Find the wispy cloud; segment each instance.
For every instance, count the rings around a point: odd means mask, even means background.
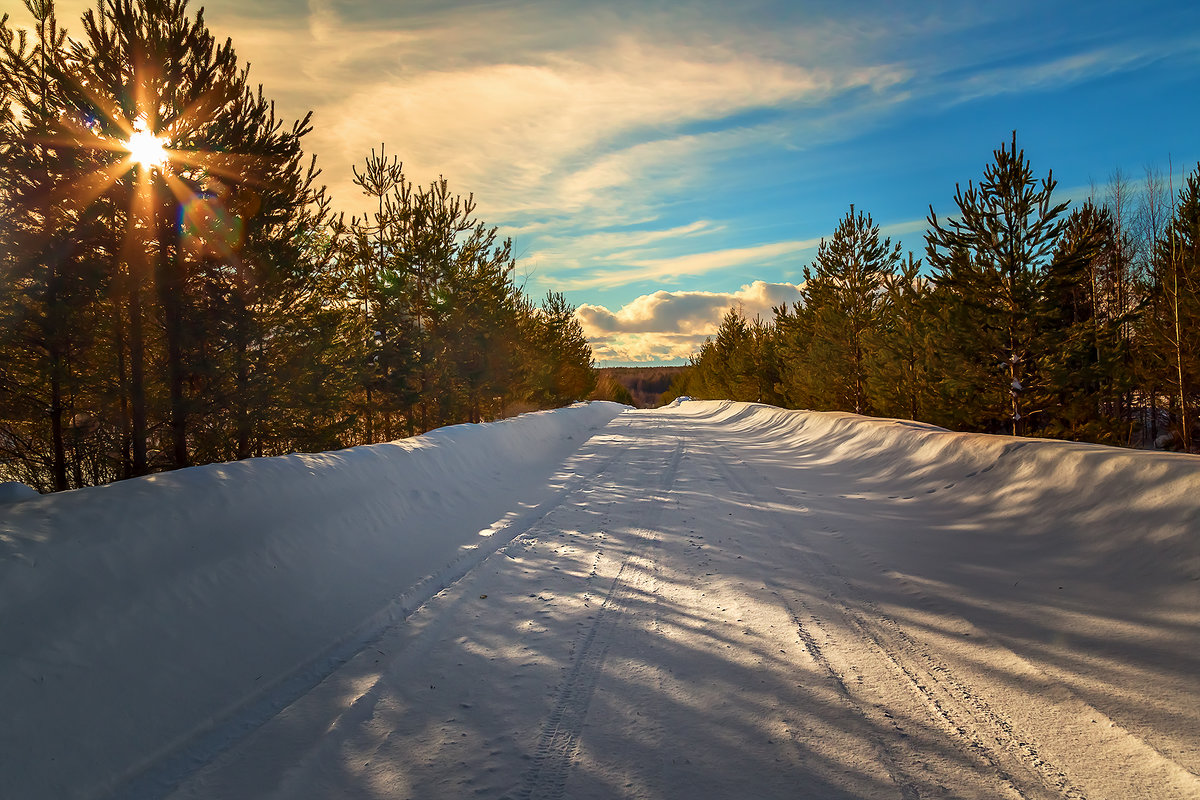
[[[1182,52],[1193,52],[1200,44],[1200,38],[1181,42],[1162,41],[1140,45],[1102,46],[1065,54],[1054,54],[1046,58],[996,66],[984,65],[968,70],[957,68],[949,75],[943,75],[937,91],[947,94],[957,103],[1004,94],[1013,94],[1048,89],[1060,90],[1082,82],[1113,74],[1131,71],[1157,60]]]
[[[217,37],[232,36],[240,57],[252,62],[251,80],[262,83],[287,117],[315,110],[315,128],[305,148],[317,153],[338,207],[357,212],[366,204],[349,171],[382,141],[403,160],[411,178],[424,182],[445,174],[459,191],[476,193],[484,219],[515,226],[535,225],[539,219],[587,213],[602,226],[654,218],[652,207],[669,190],[694,186],[716,162],[754,142],[753,136],[697,131],[693,126],[725,120],[757,109],[818,108],[828,98],[859,89],[883,91],[905,77],[903,70],[862,57],[861,26],[809,13],[780,26],[780,7],[738,8],[703,0],[659,8],[634,1],[517,0],[496,5],[469,2],[343,3],[332,0],[264,0],[248,6],[231,0],[206,0],[206,18]],[[58,0],[64,19],[71,23],[93,0]]]
[[[479,63],[452,69],[393,74],[385,82],[365,83],[326,111],[322,147],[363,154],[382,137],[392,142],[412,175],[425,180],[443,173],[476,193],[494,215],[504,219],[527,213],[573,214],[597,207],[618,208],[629,198],[622,194],[639,181],[654,179],[657,192],[685,183],[699,165],[696,151],[719,145],[721,137],[689,134],[680,127],[782,104],[815,103],[838,92],[892,78],[882,69],[831,70],[764,59],[754,54],[713,53],[705,48],[646,41],[627,33],[602,47],[581,52],[544,54],[534,63]]]
[[[566,289],[609,288],[644,282],[673,283],[686,276],[693,277],[734,267],[753,266],[764,267],[777,263],[782,257],[792,257],[817,247],[819,239],[785,241],[753,246],[715,250],[660,258],[633,260],[625,267],[594,271],[582,276],[567,276],[561,281]]]
[[[664,229],[613,230],[598,231],[577,236],[544,236],[541,240],[542,247],[535,255],[548,258],[560,254],[562,250],[569,247],[572,252],[599,259],[619,257],[622,253],[636,252],[651,245],[675,242],[721,231],[722,227],[708,220],[697,220],[689,223]]]

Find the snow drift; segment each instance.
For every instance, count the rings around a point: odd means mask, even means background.
[[[1089,578],[1107,578],[1110,589],[1149,583],[1162,591],[1200,579],[1200,457],[1174,453],[1137,451],[1100,445],[1018,437],[950,432],[930,424],[830,412],[796,412],[756,404],[690,401],[674,412],[705,417],[769,445],[781,461],[794,460],[807,466],[828,465],[846,478],[846,492],[878,492],[916,499],[953,488],[954,501],[941,497],[929,527],[951,527],[981,536],[960,538],[962,548],[977,547],[979,540],[999,533],[1008,551],[1027,549],[1032,569],[1086,570]]]
[[[405,611],[405,603],[419,602],[486,552],[480,536],[507,512],[539,503],[565,457],[626,407],[611,403],[595,403],[488,424],[447,427],[413,439],[320,454],[302,454],[199,467],[104,486],[39,497],[0,507],[0,700],[5,722],[0,731],[0,779],[5,797],[103,797],[199,734],[213,734],[221,723],[288,682],[313,683],[335,662]]]

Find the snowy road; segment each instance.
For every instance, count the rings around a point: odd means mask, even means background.
[[[1001,480],[988,471],[1017,452],[1004,438],[989,452],[959,452],[953,475],[822,433],[809,433],[795,415],[744,405],[686,403],[678,409],[622,414],[569,457],[554,480],[568,489],[513,526],[484,531],[511,540],[304,695],[177,786],[172,798],[1031,798],[1200,798],[1200,598],[1194,534],[1141,559],[1137,536],[1125,535],[1126,550],[1078,544],[1129,527],[1128,519],[1092,519],[1080,495],[1103,487],[1072,485],[1068,467],[1054,488],[1032,467]],[[1156,532],[1169,529],[1190,512],[1159,502]]]

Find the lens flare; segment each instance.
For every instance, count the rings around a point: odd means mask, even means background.
[[[245,209],[238,209],[236,203],[231,203],[231,193],[229,187],[215,179],[210,179],[202,192],[193,195],[182,203],[180,209],[180,231],[184,247],[195,255],[222,258],[230,258],[240,251],[244,235],[244,223],[238,211],[245,213]]]

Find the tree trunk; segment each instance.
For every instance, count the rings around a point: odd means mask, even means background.
[[[61,366],[61,355],[56,352],[57,348],[52,346],[50,387],[51,391],[50,417],[52,437],[53,478],[55,492],[68,489],[66,466],[66,453],[63,429],[63,418],[64,408],[62,400]]]
[[[182,301],[183,284],[175,241],[176,237],[174,203],[168,199],[160,209],[157,274],[156,283],[163,312],[167,357],[167,370],[170,410],[170,427],[172,434],[172,465],[176,468],[188,467],[187,437],[187,412],[184,395],[185,372],[183,362],[183,334]]]
[[[250,374],[246,324],[247,309],[240,303],[240,307],[236,311],[238,318],[235,323],[236,375],[236,387],[234,395],[235,435],[235,459],[240,460],[248,458],[252,455],[251,445],[250,402]]]
[[[130,327],[130,381],[129,385],[132,458],[132,476],[140,476],[148,473],[147,444],[147,410],[144,373],[144,337],[141,289],[135,280],[131,281],[129,313]]]

